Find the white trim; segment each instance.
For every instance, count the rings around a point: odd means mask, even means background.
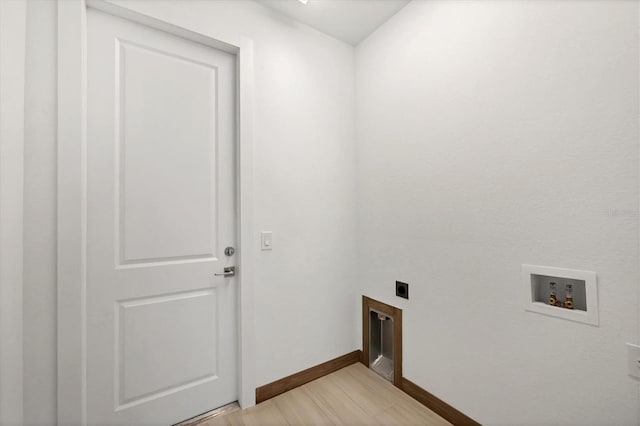
[[[0,424],[21,424],[23,420],[23,202],[24,160],[24,95],[25,73],[26,2],[0,0]]]
[[[248,408],[255,405],[255,373],[254,300],[253,273],[255,264],[253,255],[254,251],[253,190],[253,103],[254,85],[253,41],[248,38],[241,38],[239,47],[238,56],[238,149],[239,221],[240,240],[239,262],[240,296],[238,313],[239,317],[239,327],[238,331],[239,341],[239,403],[242,408]]]
[[[85,206],[84,202],[85,186],[84,182],[86,125],[85,31],[86,9],[83,0],[59,0],[58,5],[58,116],[57,247],[58,319],[57,323],[58,363],[58,424],[86,424],[86,376],[85,365],[86,343],[84,326],[85,310]]]
[[[105,1],[89,0],[58,0],[58,424],[86,424],[86,330],[79,328],[86,316],[85,301],[86,288],[85,273],[85,244],[86,224],[84,194],[86,193],[84,180],[86,129],[86,8],[91,7],[235,54],[238,65],[238,167],[239,243],[239,272],[237,280],[239,286],[238,333],[238,384],[240,405],[245,408],[255,405],[253,286],[253,160],[252,128],[253,124],[253,42],[248,38],[210,37]]]

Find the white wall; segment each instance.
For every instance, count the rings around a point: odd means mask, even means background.
[[[226,0],[222,1],[134,1],[114,2],[205,34],[245,35],[254,39],[255,83],[254,178],[256,231],[269,230],[274,231],[274,251],[259,252],[259,235],[255,235],[257,266],[255,273],[256,365],[257,386],[264,384],[359,348],[359,341],[353,331],[353,308],[357,301],[355,278],[355,138],[354,51],[352,47],[302,25],[287,20],[253,1]],[[27,417],[31,422],[48,423],[55,417],[55,281],[55,155],[55,130],[56,74],[55,47],[56,15],[54,2],[30,0],[28,13],[27,110],[28,133],[26,151],[26,261],[25,306],[30,315],[25,318],[26,356],[25,376]]]
[[[119,3],[204,33],[246,35],[255,39],[256,88],[255,147],[256,230],[274,230],[274,252],[259,252],[256,234],[256,367],[258,386],[359,347],[359,293],[403,307],[405,318],[404,375],[484,424],[638,424],[638,387],[626,377],[624,342],[638,339],[638,9],[636,1],[593,0],[445,1],[414,1],[357,48],[355,75],[353,48],[286,19],[250,1],[191,1],[186,3],[125,1]],[[45,425],[55,418],[55,74],[55,3],[44,0],[28,1],[25,157],[25,420]],[[523,312],[520,300],[520,263],[597,270],[600,284],[601,327],[597,328]],[[395,278],[411,283],[411,300],[404,302],[392,295]],[[354,276],[356,209],[360,276]],[[357,169],[354,143],[355,105],[358,109]]]
[[[638,2],[603,0],[438,1],[413,1],[357,48],[359,278],[363,293],[404,308],[404,375],[483,424],[542,424],[621,425],[638,423],[638,385],[626,376],[625,342],[638,339],[638,111]],[[592,270],[598,272],[601,324],[599,328],[522,311],[520,265],[524,263]],[[410,282],[410,300],[405,302],[393,296],[395,279]]]

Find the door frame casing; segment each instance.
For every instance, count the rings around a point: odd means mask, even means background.
[[[238,212],[237,222],[239,247],[237,252],[239,265],[237,278],[238,292],[237,326],[238,342],[238,400],[243,409],[255,405],[255,381],[253,295],[253,167],[253,41],[249,38],[205,35],[115,4],[94,0],[58,0],[58,145],[57,218],[58,240],[57,245],[58,321],[57,385],[58,424],[87,424],[86,298],[87,286],[86,246],[87,222],[86,211],[87,83],[87,27],[86,12],[89,7],[236,55],[236,113],[237,121],[236,144],[236,192]]]
[[[24,167],[24,114],[26,35],[26,20],[27,6],[26,2],[0,0],[0,265],[0,424],[23,424],[23,289]]]

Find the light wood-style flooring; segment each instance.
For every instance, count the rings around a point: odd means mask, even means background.
[[[447,421],[425,407],[362,364],[357,363],[287,392],[248,409],[235,411],[201,422],[197,426],[240,425],[248,426],[267,425],[427,425],[431,426],[450,425]]]

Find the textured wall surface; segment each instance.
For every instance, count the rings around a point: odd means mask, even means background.
[[[355,142],[354,47],[280,16],[271,10],[252,1],[136,1],[114,2],[202,33],[236,38],[242,35],[254,39],[255,84],[254,139],[254,209],[255,229],[274,231],[274,251],[259,251],[260,237],[255,235],[256,267],[254,272],[255,284],[256,385],[261,385],[352,351],[359,346],[353,312],[358,300],[355,280]],[[55,417],[56,363],[55,355],[56,285],[55,249],[56,93],[56,10],[54,1],[30,0],[28,13],[27,104],[26,178],[25,285],[25,385],[26,417],[31,423],[50,424]]]
[[[413,1],[357,47],[359,280],[363,293],[404,308],[404,375],[484,424],[638,424],[638,385],[627,377],[625,342],[638,339],[638,3],[634,1]],[[597,271],[599,283],[600,328],[525,312],[522,305],[520,267],[524,263]],[[394,296],[394,279],[409,282],[411,299],[406,302]]]
[[[245,35],[254,38],[256,75],[254,163],[256,230],[274,231],[274,251],[261,253],[256,235],[256,371],[257,386],[353,350],[360,342],[360,293],[404,308],[404,375],[484,424],[638,424],[638,386],[627,378],[624,342],[638,342],[638,89],[638,3],[631,0],[414,1],[356,48],[355,65],[353,48],[285,18],[253,2],[228,0],[179,2],[130,0],[118,3],[206,34]],[[56,14],[54,1],[28,0],[25,105],[25,421],[49,425],[55,417],[55,311]],[[520,265],[524,263],[592,270],[599,274],[600,328],[524,312],[521,302]],[[395,279],[410,282],[410,301],[393,296]]]

